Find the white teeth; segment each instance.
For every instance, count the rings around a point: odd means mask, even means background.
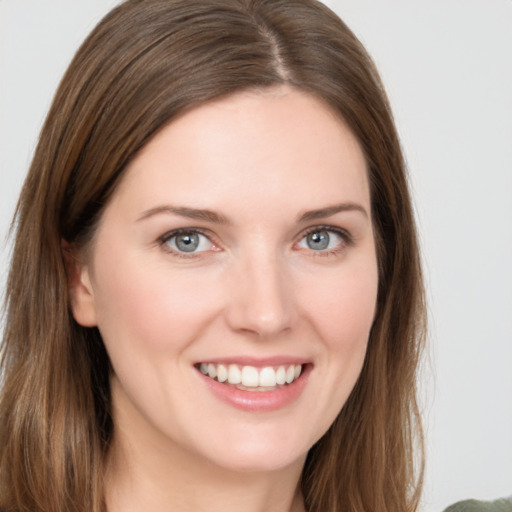
[[[227,365],[223,364],[201,363],[198,368],[203,374],[222,383],[226,382],[233,385],[241,385],[247,388],[256,388],[260,391],[265,391],[265,388],[273,388],[294,382],[301,375],[302,369],[302,365],[291,365],[287,366],[283,365],[276,367],[269,366],[261,368],[257,368],[253,366],[240,366],[236,364],[231,364]]]
[[[212,364],[208,364],[208,374],[210,378],[214,379],[217,375],[217,371],[216,366]]]
[[[284,366],[279,366],[279,367],[276,373],[276,384],[281,385],[285,384],[286,380],[286,370]]]
[[[248,387],[258,387],[259,383],[259,378],[258,371],[255,367],[249,366],[245,366],[242,368],[241,381],[242,385]]]
[[[241,372],[238,366],[234,364],[230,364],[228,368],[228,382],[231,384],[240,384],[241,382]]]
[[[219,382],[225,382],[228,378],[228,372],[225,366],[221,364],[217,366],[217,378]]]
[[[265,367],[260,371],[259,378],[259,386],[266,387],[272,387],[276,386],[276,374],[275,370],[271,367]]]
[[[290,366],[286,371],[286,383],[291,384],[289,383],[293,382],[295,373],[295,368],[294,366]]]

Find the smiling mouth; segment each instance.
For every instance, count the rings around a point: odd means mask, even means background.
[[[281,388],[294,382],[300,377],[304,366],[300,364],[293,364],[273,366],[267,366],[259,368],[248,365],[226,364],[201,363],[195,366],[202,374],[220,383],[226,384],[245,391],[270,391]]]

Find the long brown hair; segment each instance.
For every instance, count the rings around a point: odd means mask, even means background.
[[[416,372],[423,339],[424,313],[422,282],[417,242],[403,158],[387,99],[372,61],[354,35],[336,15],[316,0],[128,0],[107,15],[81,46],[60,84],[47,118],[15,214],[16,239],[7,288],[6,321],[1,360],[2,388],[0,399],[0,507],[7,511],[62,512],[104,510],[102,481],[104,462],[113,433],[109,383],[109,360],[97,329],[80,327],[70,314],[64,251],[67,244],[85,248],[128,163],[158,130],[187,109],[240,90],[286,84],[319,97],[343,118],[359,140],[367,160],[379,265],[378,309],[362,373],[346,405],[324,437],[309,452],[301,483],[308,512],[404,512],[414,510],[418,504],[422,469],[422,440],[416,396]],[[413,465],[413,453],[419,440],[417,464]]]

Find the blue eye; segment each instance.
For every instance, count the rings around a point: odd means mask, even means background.
[[[344,239],[342,235],[332,230],[324,229],[319,228],[309,232],[302,238],[298,245],[302,248],[317,251],[324,251],[333,250],[339,247],[343,243]]]
[[[214,244],[204,235],[196,231],[191,230],[187,231],[184,230],[167,236],[166,237],[163,242],[168,245],[172,250],[183,253],[196,253],[210,250]]]

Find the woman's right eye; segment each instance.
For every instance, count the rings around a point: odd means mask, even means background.
[[[162,243],[168,246],[173,251],[185,254],[192,254],[211,250],[215,247],[211,240],[205,235],[195,230],[181,230],[169,233],[162,238]]]

